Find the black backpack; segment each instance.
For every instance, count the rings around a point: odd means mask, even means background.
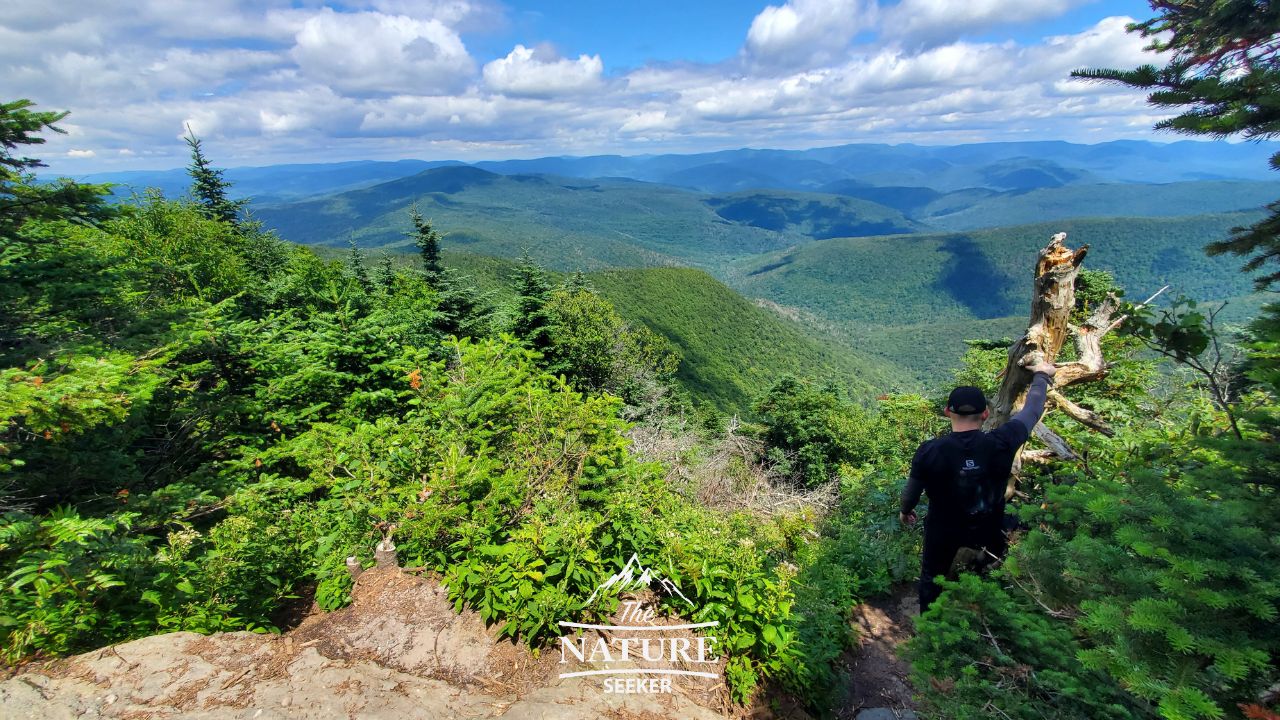
[[[971,448],[958,441],[944,442],[940,458],[946,481],[943,502],[945,514],[966,524],[977,524],[1003,512],[1003,495],[1007,480],[1001,472],[998,449],[992,440],[983,435],[975,438]],[[931,500],[931,507],[936,504]]]

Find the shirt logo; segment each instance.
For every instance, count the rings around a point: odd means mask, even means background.
[[[978,467],[973,459],[966,459],[964,463],[964,470],[974,470],[978,469]]]

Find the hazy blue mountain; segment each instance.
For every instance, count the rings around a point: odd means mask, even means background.
[[[540,174],[587,178],[627,178],[712,192],[770,189],[833,192],[880,202],[873,197],[846,192],[857,186],[925,188],[944,193],[973,188],[1017,192],[1072,185],[1112,183],[1164,183],[1215,179],[1278,180],[1266,162],[1277,143],[1175,142],[1120,141],[1090,145],[1050,141],[939,146],[856,144],[806,150],[738,149],[706,153],[622,156],[551,157],[474,163],[475,167],[506,176]],[[227,173],[238,197],[253,197],[262,202],[278,202],[360,188],[413,175],[429,168],[464,164],[453,161],[404,160],[393,162],[365,161],[230,168]],[[119,195],[155,186],[171,197],[185,194],[188,182],[184,169],[99,173],[78,177],[87,181],[120,183]]]
[[[232,183],[232,195],[237,198],[252,197],[255,201],[270,202],[326,194],[375,184],[410,175],[435,167],[462,164],[451,161],[400,160],[392,162],[370,161],[306,164],[292,164],[257,167],[236,167],[226,169],[224,177]],[[75,179],[97,183],[109,182],[120,185],[115,191],[117,196],[126,196],[152,188],[160,189],[167,197],[181,197],[188,192],[191,180],[184,168],[163,171],[134,171],[98,173],[81,176]]]
[[[1124,216],[1169,217],[1256,210],[1280,197],[1280,182],[1274,181],[1197,181],[1147,185],[1119,183],[1084,185],[1077,184],[998,193],[971,189],[943,195],[924,206],[907,213],[918,221],[941,229],[963,230],[1021,224],[1070,218]]]
[[[1090,145],[1050,141],[991,143],[945,146],[856,144],[796,151],[743,149],[684,155],[561,157],[479,163],[483,168],[500,173],[550,173],[580,177],[619,176],[715,191],[768,188],[814,190],[841,180],[855,180],[869,185],[926,187],[945,192],[974,186],[1000,190],[1021,190],[1075,183],[1093,184],[1111,182],[1161,183],[1210,179],[1276,180],[1266,161],[1278,146],[1274,143],[1178,142],[1119,141]]]
[[[447,235],[447,242],[475,253],[514,258],[527,248],[536,259],[556,269],[590,269],[678,264],[713,265],[728,259],[789,247],[815,238],[914,231],[922,228],[896,210],[864,200],[833,195],[779,191],[732,194],[713,194],[626,179],[588,179],[543,175],[501,175],[471,166],[437,168],[379,185],[296,202],[255,207],[256,216],[287,239],[308,244],[344,245],[352,237],[363,247],[407,246],[408,210],[414,205]]]

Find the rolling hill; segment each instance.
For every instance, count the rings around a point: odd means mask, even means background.
[[[279,202],[363,187],[411,175],[433,167],[459,165],[452,161],[401,160],[397,161],[360,161],[306,164],[288,164],[257,167],[237,167],[224,170],[224,178],[231,183],[230,195],[234,198],[250,198],[259,203]],[[162,171],[132,171],[97,173],[81,176],[76,179],[86,182],[115,184],[114,194],[118,197],[127,197],[150,188],[159,189],[166,197],[175,198],[185,196],[191,181],[185,168]]]
[[[968,230],[1082,217],[1168,217],[1257,210],[1280,197],[1280,182],[1234,181],[1193,181],[1150,185],[1113,183],[1093,185],[1075,185],[1039,188],[1027,191],[986,194],[972,191],[962,191],[941,196],[909,214],[918,221],[945,230]]]
[[[927,188],[942,193],[971,188],[1020,192],[1063,185],[1121,183],[1165,183],[1204,180],[1276,180],[1266,161],[1276,149],[1276,143],[1176,142],[1119,141],[1090,145],[1053,141],[988,143],[947,146],[856,144],[805,150],[742,149],[683,155],[608,155],[477,162],[476,167],[503,175],[540,174],[589,178],[628,178],[710,192],[733,192],[763,189],[831,192],[835,185]],[[462,165],[454,160],[403,160],[394,162],[364,161],[229,168],[226,172],[236,197],[253,197],[264,204],[342,191],[407,177],[433,167]],[[80,181],[121,183],[120,195],[156,186],[173,198],[185,193],[188,182],[183,169],[152,171],[105,172],[79,176]]]
[[[680,382],[697,396],[708,399],[724,410],[742,412],[783,374],[836,381],[864,402],[903,385],[891,365],[878,358],[832,341],[750,301],[702,271],[683,268],[654,268],[650,269],[606,271],[589,275],[589,281],[629,320],[643,323],[681,348],[684,358],[677,375]]]
[[[524,160],[480,162],[477,166],[503,174],[547,173],[585,177],[618,176],[715,192],[768,188],[814,191],[836,181],[855,180],[867,185],[925,187],[944,192],[973,187],[986,187],[997,190],[1024,190],[1068,184],[1129,183],[1161,183],[1214,179],[1272,180],[1267,160],[1275,150],[1275,143],[1175,142],[1120,141],[1089,145],[1051,141],[985,143],[950,146],[859,144],[804,150],[743,149],[684,155],[559,157]]]

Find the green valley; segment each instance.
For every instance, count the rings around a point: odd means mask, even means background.
[[[1090,245],[1090,266],[1111,271],[1131,295],[1149,294],[1168,284],[1175,291],[1206,300],[1223,300],[1251,294],[1252,280],[1238,270],[1239,262],[1229,257],[1206,257],[1201,249],[1207,242],[1224,237],[1232,227],[1255,221],[1256,212],[1175,218],[1127,218],[1077,219],[960,233],[831,239],[737,263],[729,284],[750,297],[763,297],[785,306],[801,308],[821,318],[847,345],[878,354],[899,365],[918,381],[935,380],[953,367],[964,350],[964,339],[1018,335],[1028,307],[1026,271],[1039,248],[1056,232],[1067,232],[1071,243]]]

